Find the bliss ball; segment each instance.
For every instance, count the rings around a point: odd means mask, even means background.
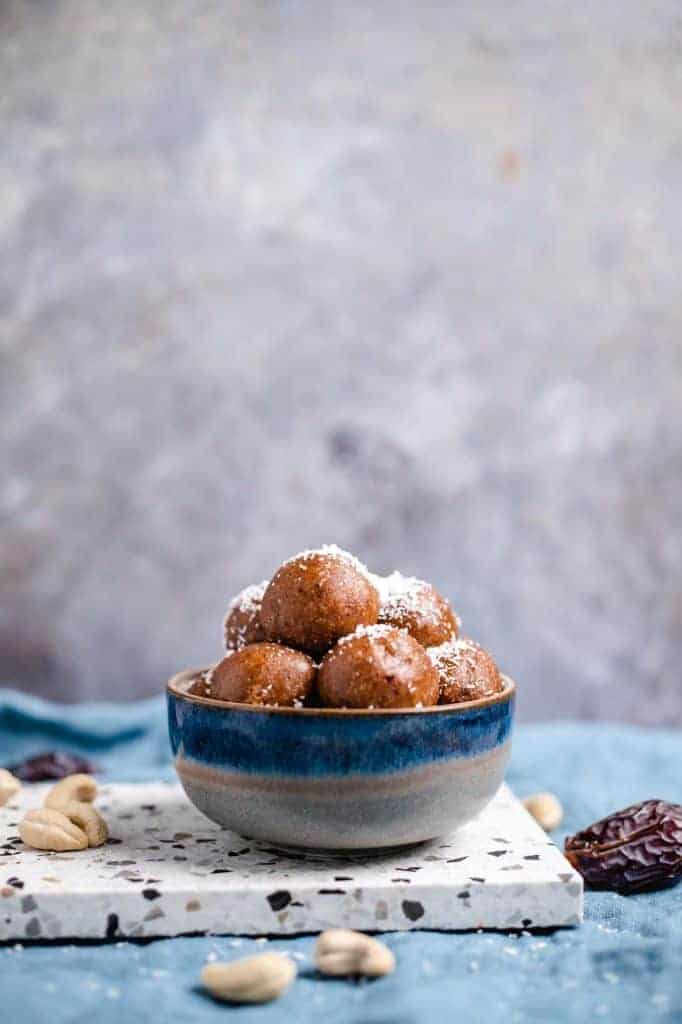
[[[228,652],[239,650],[248,645],[264,641],[266,637],[260,621],[260,612],[263,595],[268,585],[268,580],[261,583],[249,585],[233,598],[228,607],[223,626],[225,648]]]
[[[429,649],[428,654],[438,674],[440,683],[440,703],[454,703],[475,700],[493,695],[502,691],[504,687],[502,676],[492,656],[476,642],[463,638],[447,642]]]
[[[425,647],[438,645],[457,636],[459,622],[448,601],[430,583],[411,577],[405,577],[398,572],[394,572],[389,577],[379,578],[378,588],[380,596],[379,622],[407,630],[411,636]]]
[[[405,631],[385,625],[360,626],[353,634],[341,639],[325,657],[319,669],[318,689],[324,704],[331,707],[362,708],[405,708],[434,705],[438,702],[439,688],[438,675],[423,647]]]
[[[211,697],[210,688],[207,679],[211,670],[207,671],[198,673],[193,677],[193,681],[189,687],[188,692],[194,696],[207,697]]]
[[[357,559],[333,545],[301,554],[285,562],[275,573],[262,598],[260,617],[267,639],[319,655],[328,650],[339,638],[353,632],[360,625],[376,624],[379,606],[379,597],[367,571]]]
[[[279,645],[265,642],[250,645],[228,655],[208,672],[203,687],[206,693],[202,694],[217,700],[261,705],[282,706],[301,706],[309,694],[315,681],[316,667],[311,658],[301,652]]]

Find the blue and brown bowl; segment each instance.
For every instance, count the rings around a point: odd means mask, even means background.
[[[502,693],[472,702],[408,710],[355,710],[265,707],[223,702],[187,693],[199,669],[176,674],[167,685],[169,729],[176,770],[191,802],[209,818],[241,834],[283,846],[339,851],[374,850],[416,843],[449,833],[477,815],[494,795],[500,785],[509,756],[514,709],[515,684],[505,677]]]

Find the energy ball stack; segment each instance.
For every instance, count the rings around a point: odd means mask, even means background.
[[[333,545],[299,554],[283,563],[270,580],[244,588],[229,604],[223,626],[226,657],[194,680],[189,692],[216,700],[279,707],[325,707],[355,709],[421,708],[489,697],[503,689],[503,679],[492,657],[475,642],[459,637],[460,622],[447,600],[427,582],[395,572],[385,578],[374,575],[352,555]]]

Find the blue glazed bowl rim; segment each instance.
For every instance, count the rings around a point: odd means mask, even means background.
[[[346,719],[360,717],[386,717],[408,715],[419,716],[429,714],[454,713],[480,709],[510,701],[515,695],[516,685],[512,679],[502,674],[504,689],[499,693],[472,701],[437,705],[420,708],[369,708],[361,709],[294,707],[284,707],[269,705],[255,705],[246,703],[222,701],[189,693],[185,687],[197,675],[208,670],[207,667],[185,670],[172,676],[166,686],[167,693],[174,698],[203,707],[209,707],[221,712],[238,711],[308,717],[338,717]]]

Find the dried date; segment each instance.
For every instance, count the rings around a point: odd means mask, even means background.
[[[36,782],[60,779],[72,774],[79,773],[92,774],[97,771],[98,767],[86,758],[73,753],[62,751],[47,751],[6,768],[17,778],[25,782]]]
[[[682,805],[651,799],[612,814],[565,840],[565,856],[592,888],[612,890],[623,894],[670,885],[682,876]]]

